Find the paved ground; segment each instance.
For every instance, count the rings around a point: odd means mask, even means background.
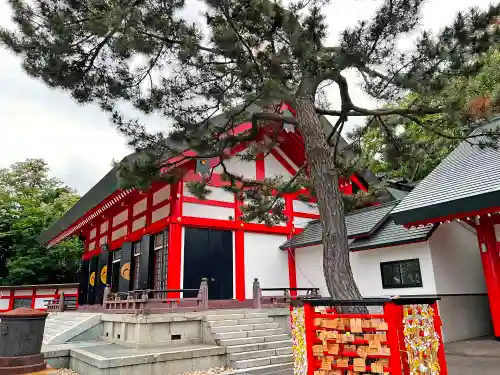
[[[449,375],[496,375],[500,374],[500,342],[487,338],[479,339],[463,341],[447,344],[445,346],[447,358],[448,370]]]

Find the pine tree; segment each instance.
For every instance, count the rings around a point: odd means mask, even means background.
[[[182,174],[178,167],[179,160],[190,158],[216,159],[228,182],[228,189],[239,192],[249,203],[244,215],[246,219],[258,218],[267,223],[284,218],[280,194],[309,185],[316,196],[323,225],[324,269],[327,287],[332,296],[341,299],[361,298],[350,269],[343,203],[338,184],[340,175],[353,166],[353,161],[338,152],[341,132],[347,119],[353,116],[366,116],[379,120],[387,116],[427,126],[418,119],[425,115],[442,113],[450,123],[460,118],[457,106],[435,106],[431,98],[445,86],[445,77],[474,74],[481,66],[480,58],[500,36],[498,28],[491,25],[500,12],[498,3],[485,10],[474,9],[457,15],[452,25],[444,28],[437,36],[423,31],[412,51],[398,51],[397,41],[415,31],[421,18],[420,10],[425,0],[386,0],[373,17],[366,21],[361,21],[344,31],[337,46],[326,46],[327,22],[323,9],[329,0],[289,1],[285,3],[271,0],[203,0],[205,11],[202,23],[193,23],[185,16],[185,0],[9,0],[17,27],[15,31],[1,30],[0,39],[10,50],[23,57],[23,66],[27,73],[42,80],[48,85],[66,90],[80,103],[95,102],[110,114],[111,121],[135,149],[142,152],[140,156],[123,165],[121,176],[126,183],[142,188],[154,179],[175,180]],[[292,180],[249,181],[228,171],[225,165],[228,150],[242,143],[249,145],[249,152],[243,157],[248,160],[267,152],[277,144],[279,131],[283,127],[295,126],[304,138],[307,163]],[[419,100],[404,105],[372,109],[362,108],[353,102],[344,73],[347,69],[357,70],[364,79],[363,89],[372,97],[394,103],[411,92],[418,94]],[[121,102],[127,102],[146,114],[159,114],[172,121],[174,132],[149,134],[141,121],[128,118],[120,109]],[[334,110],[320,106],[321,87],[328,82],[336,83],[341,97],[340,109]],[[231,133],[233,127],[249,116],[252,121],[252,128],[242,134]],[[337,116],[338,120],[327,135],[318,115]],[[204,196],[208,191],[206,182],[190,186],[198,195]],[[295,117],[280,112],[283,101],[297,112]],[[262,128],[275,128],[266,142],[259,138]],[[224,121],[214,121],[214,115],[224,113]],[[194,150],[198,156],[186,156],[185,149]],[[368,130],[375,121],[368,121],[361,133]],[[175,162],[165,162],[173,156],[178,156]],[[256,112],[256,106],[266,108]]]

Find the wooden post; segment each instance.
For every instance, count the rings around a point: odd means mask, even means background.
[[[60,312],[64,312],[65,310],[65,303],[64,298],[65,300],[64,292],[61,292],[59,296],[59,299],[58,304],[59,302],[58,311]]]
[[[391,355],[389,361],[389,365],[391,370],[391,374],[403,374],[402,364],[401,357],[402,354],[400,350],[399,341],[399,336],[398,331],[400,327],[402,320],[402,308],[393,302],[386,302],[384,305],[384,316],[388,326],[387,337],[387,342],[390,349]]]
[[[448,375],[447,368],[446,358],[444,348],[442,330],[442,323],[439,312],[438,304],[436,300],[431,306],[434,311],[433,323],[435,332],[439,335],[439,343],[438,356],[440,368],[440,375]]]
[[[208,308],[208,282],[207,278],[202,278],[202,280],[200,286],[200,290],[201,306],[200,306],[203,310],[207,310]]]
[[[306,301],[304,304],[304,323],[306,347],[307,365],[307,375],[314,375],[315,371],[315,360],[312,349],[313,344],[315,340],[315,335],[314,318],[315,310],[313,306]]]
[[[258,278],[255,278],[253,284],[253,308],[256,309],[261,309],[262,307],[262,292]]]

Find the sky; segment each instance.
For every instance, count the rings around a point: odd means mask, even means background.
[[[47,87],[41,82],[27,76],[21,67],[21,60],[0,46],[0,168],[7,167],[13,163],[30,158],[43,158],[49,165],[51,174],[77,190],[80,194],[84,194],[109,171],[113,160],[120,160],[131,152],[127,147],[125,141],[109,123],[108,118],[96,105],[80,105],[73,101],[68,93],[61,90]],[[329,25],[329,34],[328,41],[335,44],[341,31],[362,19],[369,19],[382,2],[381,0],[333,0],[325,11]],[[428,0],[423,9],[422,28],[436,30],[450,23],[457,11],[465,10],[471,6],[485,7],[490,4],[491,0]],[[359,79],[353,74],[348,74],[347,78],[351,85],[350,89],[352,98],[357,105],[372,108],[378,104],[367,97],[357,85]],[[10,12],[6,0],[0,0],[0,26],[11,27]],[[147,119],[148,128],[168,130],[164,119],[156,117]],[[335,104],[339,100],[337,92],[333,87],[328,93],[330,101]],[[190,12],[195,16],[201,11],[194,6],[189,6]],[[351,121],[346,128],[346,132],[354,125]]]

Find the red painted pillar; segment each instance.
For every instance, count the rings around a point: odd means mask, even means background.
[[[169,227],[168,250],[167,289],[180,289],[181,284],[182,264],[182,190],[183,186],[182,181],[171,185],[171,198],[170,202],[171,212],[171,219]],[[176,292],[174,293],[169,293],[168,298],[179,298],[181,294]]]
[[[235,296],[237,300],[242,301],[246,300],[246,295],[245,288],[246,290],[245,279],[245,245],[244,238],[245,234],[244,230],[238,229],[234,231],[235,241],[235,286]],[[234,219],[236,223],[241,223],[240,216],[241,218],[241,211],[240,206],[242,203],[237,193],[234,195],[235,205],[235,215]]]
[[[478,235],[480,252],[487,289],[490,309],[494,332],[495,337],[500,340],[500,262],[499,255],[497,251],[497,243],[493,225],[490,221],[485,220],[481,220],[481,224],[477,226],[477,231]]]

